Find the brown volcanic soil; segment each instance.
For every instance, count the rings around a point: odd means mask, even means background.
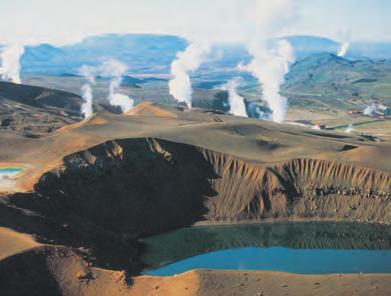
[[[79,118],[82,101],[81,97],[71,93],[50,89],[40,87],[23,85],[0,81],[0,131],[5,130],[15,131],[30,135],[38,135],[50,132],[69,124],[76,122]]]
[[[35,247],[39,245],[30,235],[23,234],[7,228],[0,227],[0,242],[1,240],[0,249],[0,260],[7,257],[21,252],[28,249]]]
[[[130,295],[192,295],[205,296],[209,295],[224,296],[247,295],[348,295],[387,295],[391,288],[390,276],[374,274],[359,275],[355,274],[329,275],[300,275],[284,273],[256,271],[240,271],[232,270],[228,271],[216,270],[196,270],[184,273],[174,277],[161,277],[141,276],[136,279],[130,291]]]
[[[118,115],[103,110],[90,119],[64,127],[48,135],[37,138],[27,138],[13,131],[1,132],[0,159],[2,166],[19,165],[27,169],[17,181],[17,193],[4,195],[0,200],[0,226],[31,235],[44,246],[33,248],[27,244],[19,250],[23,253],[10,256],[13,246],[2,251],[4,259],[0,261],[0,286],[7,295],[24,295],[24,291],[39,291],[38,295],[90,295],[105,294],[113,295],[155,293],[162,295],[188,295],[175,289],[189,285],[189,295],[205,295],[209,290],[214,295],[234,295],[233,278],[239,278],[239,272],[199,271],[165,279],[136,277],[134,287],[130,275],[139,273],[143,266],[140,257],[142,247],[137,239],[153,234],[203,221],[229,221],[273,219],[328,219],[391,223],[390,183],[391,173],[390,142],[377,143],[360,136],[317,131],[195,110],[190,112],[144,104],[128,115]],[[351,295],[351,283],[360,291],[369,291],[373,280],[380,289],[372,288],[379,296],[389,287],[390,277],[379,275],[366,276],[358,280],[359,275],[343,276],[345,283],[332,276],[319,276],[313,280],[331,282],[322,295],[333,294],[332,286],[337,287],[341,283]],[[270,291],[272,295],[281,295],[281,285],[291,277],[293,294],[311,295],[313,278],[299,275],[272,274],[263,291]],[[258,274],[267,277],[266,273],[252,272],[248,279],[251,283],[243,290],[244,295],[256,294]],[[26,269],[25,265],[34,266],[34,270]],[[12,236],[3,233],[4,238]]]

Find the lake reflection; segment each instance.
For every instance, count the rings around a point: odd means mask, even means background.
[[[144,256],[144,261],[147,265],[147,273],[166,275],[196,268],[252,269],[269,270],[276,270],[299,273],[368,272],[389,272],[391,247],[391,226],[353,223],[319,222],[288,222],[286,223],[271,223],[184,228],[146,239],[147,250]],[[314,264],[298,264],[295,260],[299,258],[302,263],[309,262]],[[163,267],[160,273],[156,269],[166,265],[166,274]],[[349,268],[341,269],[344,265],[349,265]],[[176,266],[168,266],[175,262]],[[315,265],[322,266],[314,269]],[[359,261],[363,264],[355,264]],[[281,261],[280,257],[286,259]],[[249,257],[254,259],[248,261]]]

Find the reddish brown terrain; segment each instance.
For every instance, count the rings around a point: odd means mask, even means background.
[[[31,118],[40,112],[46,113],[35,122],[48,124],[47,115],[60,124],[50,129],[37,128],[26,134],[30,122],[14,120],[0,130],[0,167],[23,167],[23,172],[16,175],[14,188],[0,188],[0,290],[2,295],[306,295],[386,295],[391,288],[391,276],[387,274],[358,275],[296,275],[284,273],[198,270],[171,277],[138,276],[144,267],[140,254],[144,251],[139,239],[173,229],[200,223],[218,223],[273,220],[321,219],[391,224],[391,200],[390,196],[391,172],[391,143],[374,141],[363,135],[321,131],[226,115],[203,109],[184,110],[180,107],[166,107],[144,102],[125,114],[117,114],[102,106],[91,118],[81,121],[68,114],[56,113],[49,105],[35,106],[41,111],[23,107]],[[17,118],[22,111],[10,109],[6,118]],[[8,96],[0,99],[2,105],[11,100],[14,107],[17,101]]]

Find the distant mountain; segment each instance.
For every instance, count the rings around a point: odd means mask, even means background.
[[[24,54],[21,59],[22,72],[26,73],[45,74],[57,75],[67,73],[77,73],[78,68],[84,64],[91,65],[98,65],[103,58],[108,57],[115,58],[128,65],[131,72],[153,73],[160,72],[167,72],[169,65],[174,58],[177,51],[182,50],[186,47],[187,41],[179,37],[167,35],[137,34],[117,35],[119,34],[107,34],[86,38],[82,42],[70,45],[59,47],[46,44],[35,46],[27,46]]]
[[[177,52],[186,49],[188,41],[178,36],[146,34],[105,34],[86,38],[80,42],[75,44],[59,47],[48,44],[43,44],[36,46],[26,46],[24,54],[21,59],[22,72],[27,73],[56,75],[71,74],[76,74],[79,67],[84,64],[91,65],[96,65],[105,57],[115,58],[126,64],[129,68],[129,73],[156,74],[167,74],[171,63]],[[221,74],[234,69],[239,62],[247,63],[251,58],[243,44],[217,44],[213,46],[211,56],[201,67],[200,72],[217,72]],[[288,40],[294,47],[296,59],[298,60],[306,58],[312,55],[326,52],[331,53],[336,53],[340,47],[339,43],[330,39],[316,36],[288,36],[283,38]],[[365,56],[372,58],[391,58],[391,43],[353,43],[349,49],[347,57],[361,59]]]
[[[324,52],[332,53],[336,54],[342,44],[333,40],[327,38],[314,36],[288,36],[282,38],[288,40],[292,45],[295,50],[296,58],[304,58],[311,55]],[[391,59],[391,42],[352,42],[349,47],[346,57],[349,58],[360,59],[364,58],[379,59]]]
[[[301,58],[315,54],[325,52],[336,53],[341,45],[337,42],[327,38],[314,36],[287,36],[280,39],[286,39],[293,46],[295,53],[296,58]]]
[[[365,57],[369,57],[373,59],[391,59],[391,42],[379,42],[375,43],[365,42],[358,42],[356,43],[352,43],[347,56],[350,57],[361,58]]]
[[[102,58],[109,57],[115,58],[128,65],[130,73],[168,73],[170,64],[178,51],[184,50],[188,43],[185,39],[176,36],[166,35],[140,34],[105,34],[86,38],[80,42],[75,44],[59,47],[48,44],[43,44],[36,46],[27,46],[21,60],[22,72],[27,73],[59,75],[64,74],[76,74],[78,68],[84,64],[91,65],[97,65]],[[202,67],[203,71],[217,68],[233,68],[240,62],[247,62],[251,59],[244,45],[238,44],[218,44],[212,47],[211,57]],[[338,49],[338,43],[325,38],[310,36],[290,36],[286,38],[293,44],[297,57],[303,57],[315,53],[327,51],[334,52]]]
[[[350,61],[344,58],[339,57],[331,53],[318,53],[302,59],[298,61],[291,66],[290,70],[286,76],[287,83],[294,85],[303,82],[314,83],[331,82],[345,80],[350,80],[357,76],[357,70],[363,70],[362,67],[354,69],[355,62]]]

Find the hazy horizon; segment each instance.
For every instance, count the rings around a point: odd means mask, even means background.
[[[212,2],[204,0],[192,1],[169,0],[165,1],[149,0],[139,1],[111,0],[110,4],[88,0],[81,1],[71,0],[66,2],[45,0],[3,0],[0,5],[0,19],[2,23],[0,27],[0,43],[15,42],[26,44],[44,43],[63,44],[74,43],[89,36],[113,33],[118,34],[136,33],[167,34],[181,36],[189,39],[196,38],[208,38],[212,40],[241,42],[249,33],[257,20],[253,13],[255,4],[254,0],[216,0]],[[365,41],[374,41],[378,42],[391,41],[391,34],[388,30],[391,25],[391,21],[388,17],[391,11],[391,1],[381,0],[363,0],[358,3],[354,0],[339,1],[335,0],[324,1],[298,0],[292,5],[292,18],[279,28],[278,35],[308,35],[325,37],[341,42],[346,40],[354,42]]]

